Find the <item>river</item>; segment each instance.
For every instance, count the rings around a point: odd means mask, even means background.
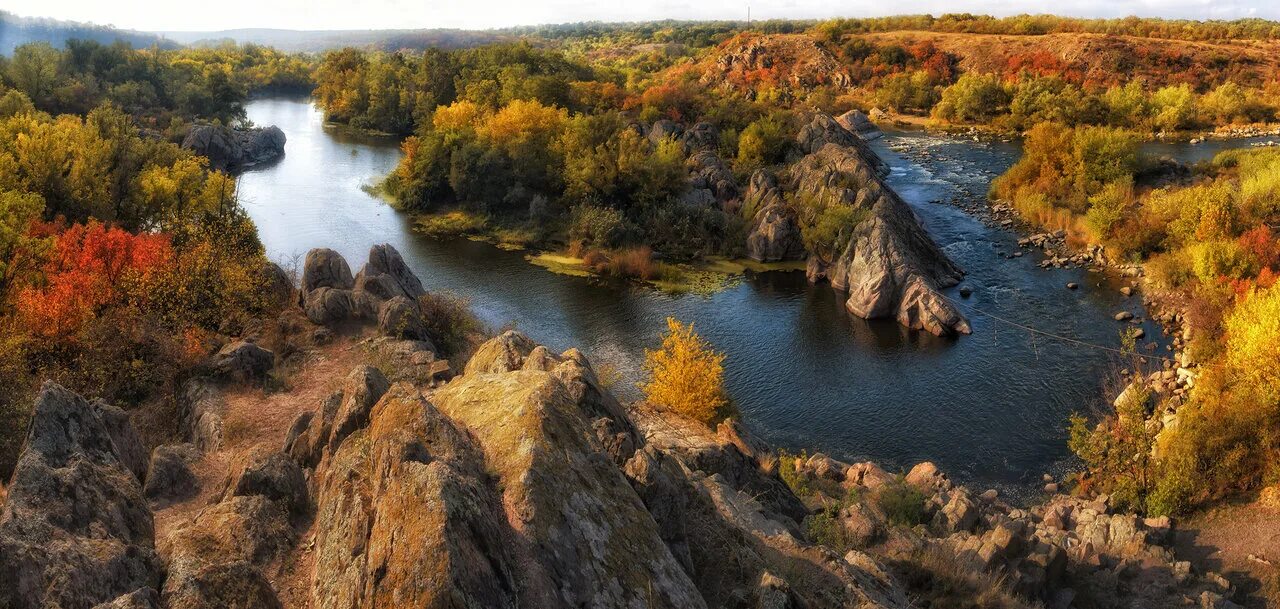
[[[525,262],[522,254],[467,240],[437,240],[412,232],[409,219],[361,189],[394,168],[400,154],[395,140],[359,135],[324,125],[321,114],[304,100],[270,99],[250,102],[247,115],[258,125],[278,125],[289,137],[283,159],[244,173],[239,193],[272,259],[289,262],[315,247],[333,247],[358,270],[372,244],[392,243],[430,290],[448,290],[469,298],[479,318],[492,327],[514,326],[555,351],[578,346],[595,362],[612,362],[624,375],[620,393],[634,398],[645,348],[654,348],[667,316],[694,322],[698,331],[726,353],[726,386],[749,428],[768,442],[793,449],[821,450],[844,460],[871,458],[893,469],[930,459],[956,478],[976,486],[1026,491],[1046,472],[1060,473],[1072,464],[1065,443],[1067,416],[1074,411],[1089,412],[1102,403],[1115,362],[1104,351],[1039,337],[970,310],[973,335],[947,339],[902,329],[895,321],[863,321],[844,312],[841,298],[827,286],[809,286],[800,272],[751,274],[735,286],[710,296],[678,295],[554,274]],[[1000,253],[1016,251],[1017,234],[987,225],[947,201],[983,196],[988,182],[1016,160],[1018,145],[899,131],[872,144],[893,169],[889,181],[917,211],[936,240],[969,273],[963,284],[974,289],[965,305],[1045,331],[1101,345],[1118,346],[1121,325],[1110,318],[1121,309],[1141,314],[1139,298],[1122,298],[1117,280],[1083,270],[1041,270],[1037,252],[1009,260]],[[1159,340],[1159,328],[1147,323],[1146,334]],[[1080,282],[1080,290],[1065,290],[1066,282]]]

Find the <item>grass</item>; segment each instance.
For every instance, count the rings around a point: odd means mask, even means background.
[[[416,230],[433,237],[441,237],[471,235],[481,232],[487,225],[488,220],[485,216],[461,210],[454,210],[446,212],[430,214],[421,214],[416,217]]]
[[[745,259],[732,259],[720,257],[710,257],[701,261],[689,263],[657,263],[657,277],[637,282],[668,293],[683,294],[710,295],[736,285],[747,271],[756,272],[793,271],[804,269],[804,262],[798,261],[771,263],[763,263]],[[577,277],[589,277],[602,276],[591,271],[584,259],[559,252],[541,252],[524,257],[531,263],[555,273]]]

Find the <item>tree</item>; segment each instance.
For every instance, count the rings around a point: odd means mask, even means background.
[[[663,337],[662,347],[655,351],[646,350],[645,370],[650,374],[649,381],[642,387],[649,402],[709,424],[722,414],[728,403],[723,384],[723,365],[724,355],[713,350],[709,343],[695,333],[693,324],[686,325],[673,318],[667,318],[668,331]]]
[[[939,118],[960,122],[984,122],[1006,111],[1011,98],[998,76],[973,73],[965,73],[955,83],[943,90],[939,104],[935,107],[934,114]]]
[[[47,103],[51,98],[58,74],[59,52],[46,42],[24,44],[16,49],[7,67],[7,76],[17,89],[24,93],[38,105]]]
[[[44,209],[44,200],[37,194],[8,191],[0,191],[0,313],[6,309],[10,301],[10,290],[27,273],[31,271],[45,248],[46,240],[30,232],[31,225],[39,219]]]

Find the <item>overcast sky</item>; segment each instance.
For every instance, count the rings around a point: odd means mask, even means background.
[[[1280,19],[1280,0],[1068,0],[1040,1],[1016,0],[847,0],[611,0],[600,2],[565,0],[216,0],[207,3],[184,0],[141,2],[134,0],[3,0],[0,8],[24,16],[37,16],[114,25],[123,28],[156,31],[192,30],[207,31],[251,27],[317,30],[459,27],[473,29],[595,20],[626,21],[661,19],[743,19],[750,4],[753,18],[801,18],[959,12],[991,14],[1046,13],[1092,17],[1149,16],[1202,19],[1231,19],[1245,17]]]

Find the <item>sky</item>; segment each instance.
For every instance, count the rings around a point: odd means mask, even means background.
[[[883,0],[613,0],[598,2],[563,0],[220,0],[207,4],[182,0],[139,2],[135,0],[2,0],[0,9],[24,16],[47,17],[149,31],[210,31],[255,27],[308,30],[347,29],[463,28],[472,29],[584,21],[632,21],[662,19],[746,19],[749,4],[753,19],[790,18],[856,17],[901,14],[968,12],[1002,16],[1021,13],[1047,13],[1087,17],[1119,17],[1131,15],[1172,18],[1227,19],[1250,17],[1280,19],[1280,2],[1273,0],[906,0],[887,2]]]

